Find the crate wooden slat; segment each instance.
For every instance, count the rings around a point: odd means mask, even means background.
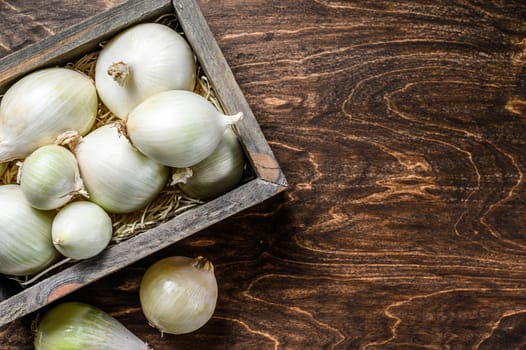
[[[35,69],[64,63],[96,49],[98,43],[109,38],[126,27],[141,22],[152,20],[162,14],[175,11],[186,36],[198,58],[226,112],[231,113],[242,111],[245,117],[236,127],[247,157],[256,174],[255,178],[218,198],[181,214],[171,220],[121,243],[110,247],[97,257],[77,263],[12,296],[0,303],[0,326],[30,313],[80,288],[201,230],[238,212],[272,197],[286,188],[286,181],[276,160],[258,125],[256,120],[214,38],[195,0],[176,0],[172,2],[164,0],[144,1],[132,0],[89,19],[58,34],[10,55],[0,60],[0,92],[5,91],[12,82]]]

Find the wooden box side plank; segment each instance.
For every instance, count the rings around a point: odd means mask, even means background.
[[[236,127],[249,157],[251,164],[260,178],[283,186],[287,184],[273,153],[265,139],[263,134],[228,64],[195,0],[174,0],[173,3],[186,36],[189,41],[213,87],[220,98],[226,112],[232,114],[242,111],[246,117],[240,122],[236,123]]]

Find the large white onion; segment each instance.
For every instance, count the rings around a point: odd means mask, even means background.
[[[43,316],[37,327],[34,340],[35,350],[150,350],[151,348],[137,337],[116,319],[96,307],[87,304],[76,302],[66,302],[54,307]]]
[[[83,135],[88,132],[94,123],[98,106],[95,86],[91,80],[85,75],[70,69],[62,68],[51,68],[39,70],[26,76],[10,87],[3,97],[0,106],[0,162],[24,158],[39,147],[44,145],[53,143],[60,134],[69,130],[74,130]]]
[[[232,189],[238,184],[242,177],[244,165],[244,158],[242,150],[236,135],[229,127],[225,132],[221,141],[212,154],[197,164],[191,167],[193,175],[178,185],[185,193],[192,197],[204,200],[208,200],[218,196]]]
[[[203,257],[199,257],[195,259],[179,256],[175,256],[160,260],[150,267],[143,276],[140,287],[140,297],[141,307],[150,324],[164,333],[181,334],[192,332],[203,326],[212,316],[216,305],[218,294],[217,284],[212,263]]]
[[[125,118],[130,111],[142,101],[158,92],[177,89],[190,90],[194,88],[196,77],[196,71],[195,60],[191,49],[185,40],[174,30],[162,24],[150,23],[144,23],[132,27],[119,34],[105,45],[97,60],[95,80],[100,98],[111,111],[120,118]]]
[[[223,115],[205,98],[192,92],[181,90],[173,90],[159,93],[145,100],[130,113],[126,125],[128,135],[136,147],[147,156],[164,165],[181,168],[193,166],[211,154],[220,142],[225,130],[230,124],[234,123],[242,117],[242,112],[232,116]]]
[[[18,185],[0,185],[0,273],[18,276],[30,275],[39,272],[48,266],[58,257],[58,253],[53,246],[51,238],[51,228],[53,217],[51,213],[42,211],[32,208],[26,200]]]
[[[159,193],[166,183],[168,172],[166,167],[146,157],[133,147],[125,136],[120,135],[116,125],[105,125],[93,131],[84,137],[74,149],[79,165],[82,178],[90,199],[109,212],[116,213],[125,213],[137,210],[145,206]]]
[[[21,189],[29,203],[35,208],[43,210],[50,210],[58,208],[69,202],[76,194],[85,193],[76,158],[71,152],[62,146],[54,145],[48,145],[39,148],[28,156],[24,161],[21,171],[20,183]]]

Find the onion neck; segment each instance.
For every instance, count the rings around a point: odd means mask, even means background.
[[[117,82],[121,87],[125,86],[130,76],[130,68],[128,64],[122,61],[118,61],[120,62],[115,62],[109,66],[107,70],[107,74],[111,76],[115,82]]]
[[[72,195],[80,195],[88,199],[90,198],[89,194],[85,188],[84,183],[79,173],[77,175],[76,173],[75,179],[76,189],[69,194]]]
[[[128,141],[132,147],[136,149],[132,142],[132,141],[128,133],[127,126],[127,120],[123,119],[118,121],[117,120],[114,124],[114,127],[116,127],[118,132],[119,137],[124,136]]]
[[[64,132],[58,136],[57,137],[55,141],[55,144],[63,146],[67,146],[73,153],[77,147],[82,141],[82,136],[77,132],[79,131],[72,130]]]
[[[195,258],[192,264],[193,267],[200,271],[207,272],[213,272],[213,266],[211,262],[207,259],[201,256],[200,256],[196,258]]]
[[[226,125],[231,125],[236,123],[243,119],[244,115],[243,112],[239,112],[233,115],[226,115],[224,116],[224,120]]]
[[[185,184],[187,183],[187,180],[193,176],[193,172],[191,168],[176,168],[178,169],[174,169],[172,176],[170,185],[173,186],[180,183]]]

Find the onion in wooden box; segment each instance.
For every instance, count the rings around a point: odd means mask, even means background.
[[[168,246],[240,211],[261,202],[285,189],[286,180],[206,22],[194,0],[156,1],[129,1],[0,60],[0,93],[4,95],[0,107],[0,188],[8,188],[18,196],[22,214],[26,217],[35,217],[33,225],[38,226],[42,249],[49,253],[25,269],[7,268],[9,259],[0,258],[5,274],[18,279],[23,288],[0,303],[0,326],[38,309],[100,278]],[[64,120],[29,121],[28,132],[15,126],[20,145],[3,142],[9,130],[1,122],[7,112],[28,103],[17,101],[16,86],[33,74],[54,77],[58,82],[47,90],[61,89],[61,95],[55,99],[79,100],[80,107],[59,104],[41,107],[51,113],[76,114],[77,124]],[[155,42],[156,35],[163,48],[156,57],[161,62],[152,73],[139,51],[152,52],[152,47],[126,38],[125,33],[134,30]],[[99,210],[70,203],[89,202],[102,209],[111,221],[112,241],[105,247],[82,251],[82,239],[108,240],[108,223]],[[80,216],[91,216],[98,224],[91,231],[101,230],[101,237],[87,237],[80,229],[67,231],[62,221],[80,222]],[[68,74],[79,81],[74,84],[64,83],[60,74]],[[67,207],[67,214],[60,215],[60,224],[53,225],[54,218]],[[30,157],[38,149],[52,144],[57,145]],[[14,234],[3,224],[1,235]],[[0,221],[17,220],[5,215]],[[71,252],[69,258],[59,253]],[[32,84],[40,86],[37,78]],[[65,176],[63,183],[56,179]],[[48,234],[49,244],[43,241]]]

